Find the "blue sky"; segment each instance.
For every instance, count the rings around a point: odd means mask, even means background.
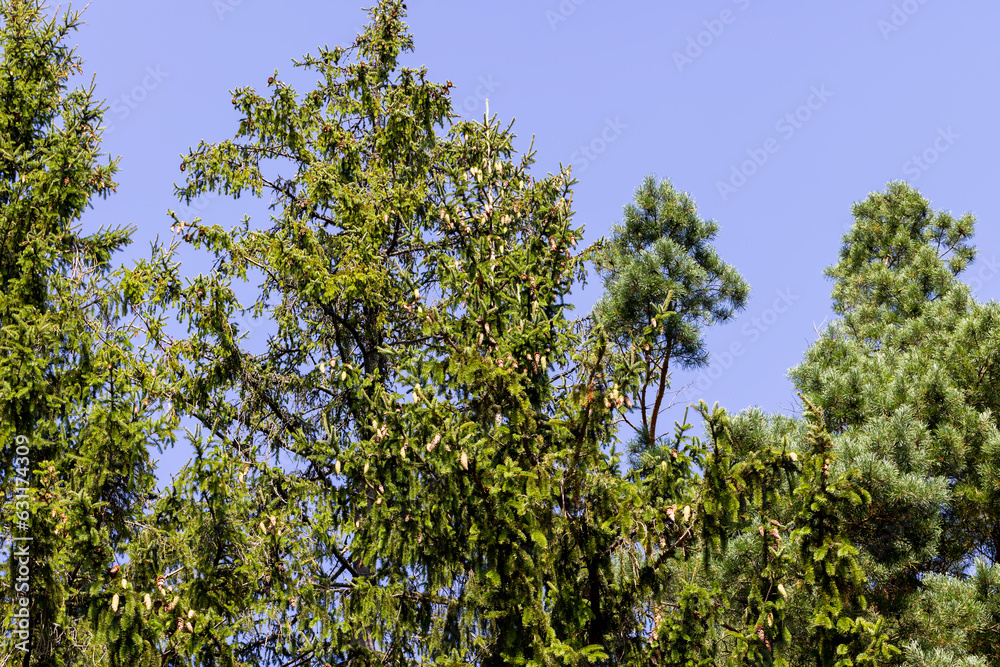
[[[849,0],[803,3],[726,0],[693,3],[590,0],[508,0],[502,3],[408,0],[408,21],[417,46],[407,65],[427,65],[433,81],[454,81],[453,100],[464,117],[480,119],[485,110],[514,125],[522,150],[534,134],[538,173],[558,170],[559,163],[574,165],[576,222],[585,225],[587,242],[606,235],[646,173],[668,179],[695,198],[701,215],[719,221],[718,251],[754,288],[749,306],[739,318],[706,334],[714,364],[693,394],[737,412],[753,404],[768,411],[789,410],[797,400],[786,376],[830,317],[830,283],[821,272],[836,260],[841,236],[851,224],[850,206],[893,180],[909,180],[939,209],[976,214],[980,257],[966,274],[981,300],[1000,298],[1000,209],[994,189],[1000,144],[996,113],[1000,44],[995,38],[1000,5],[982,0],[948,4],[942,0]],[[230,103],[230,89],[250,85],[262,90],[273,71],[304,93],[312,77],[294,71],[290,61],[323,45],[348,45],[367,18],[361,3],[336,1],[182,0],[155,3],[95,0],[84,14],[86,24],[72,38],[108,107],[105,150],[121,157],[118,194],[97,204],[85,217],[85,226],[137,224],[135,254],[143,254],[154,236],[169,237],[168,208],[229,227],[248,212],[261,223],[267,219],[261,202],[207,198],[185,211],[172,195],[181,155],[200,141],[231,138],[240,119]],[[581,315],[601,294],[596,278],[576,294]],[[674,388],[700,379],[697,372],[674,375]],[[162,470],[176,469],[176,461],[165,460]]]

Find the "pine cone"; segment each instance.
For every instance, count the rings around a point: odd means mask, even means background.
[[[770,640],[767,636],[762,626],[756,625],[755,632],[758,638],[765,646],[769,653],[771,652],[772,645]]]

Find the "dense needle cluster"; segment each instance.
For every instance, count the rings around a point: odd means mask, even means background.
[[[642,183],[610,238],[584,249],[573,219],[571,173],[532,175],[533,153],[516,154],[511,128],[492,118],[458,122],[449,89],[398,61],[413,45],[399,0],[379,0],[355,43],[308,55],[296,64],[317,74],[313,90],[297,92],[274,72],[263,89],[234,90],[234,139],[195,146],[183,159],[182,202],[208,193],[269,199],[271,219],[230,228],[171,215],[173,240],[130,268],[113,269],[112,256],[130,241],[127,229],[81,235],[78,219],[93,197],[113,193],[115,162],[99,164],[103,111],[88,89],[68,90],[65,80],[81,63],[63,44],[79,15],[48,18],[38,0],[0,0],[0,442],[31,441],[30,651],[11,633],[0,640],[0,664],[144,666],[358,665],[999,666],[1000,617],[1000,339],[997,303],[978,303],[958,277],[973,258],[973,219],[935,212],[913,188],[896,182],[858,204],[833,277],[836,320],[790,373],[802,399],[802,418],[694,406],[705,432],[695,438],[690,422],[658,427],[673,370],[707,363],[703,328],[731,318],[746,305],[750,287],[710,246],[720,227],[698,217],[691,197],[652,177]],[[150,447],[167,447],[182,437],[196,454],[162,494],[155,495]],[[570,300],[592,260],[606,290],[593,313],[572,317]],[[19,563],[2,537],[0,615],[6,632],[18,605],[13,586]],[[214,259],[212,271],[193,277],[183,262],[196,250]],[[26,472],[11,467],[5,448],[0,479],[6,494]],[[249,344],[246,324],[256,320],[267,339]],[[14,526],[15,504],[3,503],[0,524]],[[615,444],[632,436],[625,466]]]

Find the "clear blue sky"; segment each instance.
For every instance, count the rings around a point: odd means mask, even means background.
[[[488,96],[490,113],[505,121],[513,118],[522,149],[535,134],[539,173],[557,170],[560,162],[574,164],[576,218],[592,241],[607,233],[645,174],[666,177],[693,196],[702,215],[721,223],[717,249],[752,284],[752,299],[741,318],[707,334],[717,376],[693,394],[737,412],[754,404],[768,411],[792,408],[796,399],[786,376],[832,314],[824,268],[836,261],[840,238],[851,222],[850,205],[893,180],[909,180],[939,209],[976,214],[980,258],[967,273],[982,301],[1000,297],[1000,213],[995,184],[1000,137],[997,120],[1000,4],[983,0],[947,3],[942,0],[845,0],[835,3],[716,0],[695,3],[622,0],[508,0],[502,3],[408,0],[408,20],[417,47],[406,64],[427,65],[432,80],[454,82],[453,100],[467,118],[482,117]],[[87,23],[75,37],[88,75],[95,73],[98,95],[108,100],[106,151],[122,156],[119,193],[86,215],[86,227],[135,223],[139,228],[135,253],[143,252],[155,235],[169,237],[168,208],[178,209],[172,184],[180,179],[179,156],[200,141],[232,137],[240,118],[230,105],[230,90],[247,84],[262,89],[275,69],[302,92],[311,79],[294,72],[290,61],[320,46],[348,45],[367,18],[358,1],[173,0],[159,3],[95,0],[84,16]],[[260,204],[209,199],[181,216],[229,226],[247,212],[264,221]],[[578,291],[579,312],[586,312],[601,292],[596,280]],[[698,378],[696,373],[674,375],[675,388]]]

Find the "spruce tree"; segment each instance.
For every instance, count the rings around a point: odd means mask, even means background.
[[[146,583],[169,570],[180,608],[196,612],[193,632],[167,635],[164,654],[177,663],[283,664],[300,659],[334,663],[579,664],[607,655],[606,636],[637,631],[617,626],[608,554],[621,502],[637,502],[603,451],[610,439],[609,416],[619,399],[607,385],[567,317],[566,298],[582,262],[571,250],[583,233],[572,226],[568,172],[536,178],[528,173],[532,155],[515,156],[512,133],[492,119],[453,124],[447,85],[428,82],[424,71],[398,66],[400,54],[412,48],[400,1],[383,1],[371,10],[371,22],[350,48],[323,49],[298,64],[318,72],[317,88],[300,95],[276,75],[268,79],[269,93],[236,90],[233,103],[243,117],[235,140],[199,146],[183,159],[183,199],[211,190],[226,194],[269,194],[276,212],[262,229],[246,223],[230,231],[199,221],[174,220],[178,239],[215,254],[216,269],[184,286],[178,270],[163,272],[159,294],[191,325],[191,337],[163,341],[174,375],[173,406],[200,424],[195,459],[158,506],[157,530],[135,555],[150,564],[141,577]],[[261,353],[248,352],[237,324],[240,314],[270,319],[276,328]],[[262,279],[252,311],[236,301],[235,286],[257,273]],[[274,177],[266,162],[277,154],[287,158]]]
[[[349,48],[324,48],[296,64],[317,74],[316,88],[300,94],[273,73],[263,93],[249,87],[233,92],[240,127],[232,140],[198,145],[182,158],[178,196],[186,202],[207,192],[270,198],[273,216],[231,228],[172,215],[173,241],[130,270],[112,270],[111,259],[129,240],[127,229],[83,235],[78,220],[91,198],[113,192],[115,164],[98,165],[101,110],[87,89],[67,91],[65,80],[81,63],[62,44],[79,15],[46,21],[37,2],[0,1],[6,77],[0,77],[0,243],[0,433],[13,466],[2,465],[6,490],[24,487],[31,533],[28,654],[8,638],[2,660],[24,664],[171,665],[436,664],[453,665],[997,665],[998,518],[996,304],[977,304],[956,277],[972,258],[972,220],[934,213],[915,191],[899,183],[854,207],[857,223],[833,268],[835,307],[841,315],[792,374],[806,407],[803,419],[696,406],[706,434],[695,438],[686,417],[668,437],[657,426],[673,362],[691,368],[708,360],[700,329],[742,309],[750,289],[711,247],[718,225],[698,219],[691,198],[649,177],[610,240],[577,253],[570,171],[533,176],[533,150],[517,155],[512,130],[495,119],[456,123],[446,85],[399,63],[413,47],[400,0],[380,0],[363,32]],[[171,443],[184,419],[195,456],[154,504],[149,446]],[[569,296],[593,258],[607,289],[592,316],[570,318]],[[617,425],[635,405],[641,411],[634,470],[624,470],[616,450]],[[181,248],[215,258],[208,274],[186,275]],[[20,531],[19,498],[10,497],[0,518]],[[16,585],[21,561],[9,550],[0,574]],[[21,603],[8,587],[2,609],[8,628]],[[248,324],[261,321],[266,341],[247,341]]]
[[[283,664],[310,661],[344,664],[764,664],[788,665],[807,654],[828,664],[880,664],[890,652],[877,620],[866,617],[854,556],[832,509],[858,495],[828,478],[830,457],[823,431],[739,458],[729,417],[700,404],[709,434],[704,442],[679,424],[655,464],[626,475],[613,448],[616,421],[628,407],[624,391],[667,372],[671,355],[694,364],[705,360],[697,327],[728,316],[746,300],[747,286],[707,245],[716,228],[693,217],[693,204],[652,183],[646,214],[632,231],[636,244],[606,251],[604,269],[651,262],[652,312],[605,318],[601,327],[568,318],[567,296],[588,254],[574,255],[570,174],[530,177],[531,152],[517,160],[510,131],[492,119],[452,124],[447,89],[397,62],[412,46],[399,1],[385,0],[371,10],[371,22],[350,48],[322,49],[299,64],[319,72],[317,89],[301,95],[273,75],[268,96],[243,88],[232,99],[243,117],[235,140],[199,146],[183,158],[183,200],[207,193],[270,195],[276,212],[263,227],[244,222],[234,229],[174,218],[177,239],[216,256],[215,270],[184,283],[172,251],[161,257],[154,291],[160,304],[177,308],[191,335],[161,341],[171,373],[173,408],[201,425],[191,440],[196,456],[157,506],[156,529],[133,548],[140,584],[173,587],[169,613],[180,615],[160,644],[167,664]],[[735,598],[723,573],[738,539],[756,555],[742,565],[753,584]],[[276,324],[262,351],[249,351],[238,321],[263,316]],[[643,371],[632,374],[621,354],[645,336],[660,346]],[[235,298],[238,285],[257,276],[261,282],[250,309]],[[788,587],[803,590],[790,621],[783,602]]]
[[[3,64],[0,76],[0,424],[3,545],[3,636],[0,663],[26,665],[97,664],[111,656],[111,664],[157,664],[141,624],[120,632],[119,614],[135,612],[134,593],[121,566],[126,548],[136,536],[155,477],[147,448],[170,441],[169,422],[153,415],[161,408],[149,360],[132,338],[142,331],[124,319],[128,315],[112,276],[112,256],[129,242],[130,231],[116,227],[84,235],[79,219],[94,198],[114,192],[115,161],[101,162],[100,144],[102,112],[91,87],[70,89],[67,80],[81,72],[81,61],[64,42],[81,21],[77,11],[50,18],[37,0],[0,1],[0,42]]]
[[[640,479],[625,475],[613,450],[614,424],[626,402],[608,368],[609,349],[597,330],[569,318],[567,298],[586,256],[571,251],[583,232],[571,225],[571,177],[566,171],[537,178],[528,173],[533,154],[515,155],[511,131],[492,119],[452,124],[447,86],[428,82],[425,72],[398,66],[398,55],[412,48],[400,2],[385,0],[371,10],[371,22],[350,48],[324,49],[300,62],[320,75],[317,88],[302,95],[273,75],[267,97],[249,88],[234,92],[234,105],[243,115],[235,140],[198,146],[183,158],[182,199],[206,193],[269,195],[276,211],[266,225],[230,228],[175,218],[176,240],[213,253],[215,269],[186,283],[171,253],[164,256],[154,292],[191,327],[189,337],[162,340],[171,374],[173,408],[201,425],[192,438],[196,457],[157,506],[156,530],[132,554],[149,566],[136,577],[147,587],[166,571],[178,611],[195,614],[192,631],[165,634],[163,652],[170,664],[279,664],[309,660],[340,664],[649,664],[653,642],[681,660],[710,654],[686,628],[709,634],[721,588],[668,584],[701,547],[723,541],[733,503],[724,451],[715,457],[680,431],[673,454]],[[268,318],[276,327],[262,351],[250,352],[238,322],[247,317]],[[262,280],[249,309],[235,297],[238,285],[257,276]],[[695,465],[713,471],[722,486],[701,491]],[[665,647],[672,630],[657,627],[657,616],[687,642]],[[287,159],[273,176],[275,154]]]

